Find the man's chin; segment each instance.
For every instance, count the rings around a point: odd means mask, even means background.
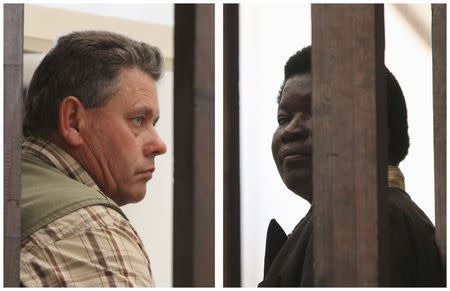
[[[288,189],[289,189],[293,192],[311,203],[312,199],[312,179],[311,175],[291,175],[289,176],[284,178],[283,180]]]
[[[131,204],[140,202],[141,201],[145,198],[146,192],[146,190],[138,190],[140,191],[136,191],[125,193],[124,192],[122,196],[121,194],[121,198],[118,204],[116,200],[116,202],[119,206],[123,206],[127,204]]]
[[[141,201],[145,198],[146,192],[147,191],[141,191],[143,192],[139,192],[132,196],[133,198],[131,202],[129,203],[136,203]]]

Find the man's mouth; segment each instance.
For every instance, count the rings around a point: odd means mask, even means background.
[[[301,161],[306,160],[311,158],[311,154],[301,153],[294,153],[290,154],[284,155],[283,160],[284,162],[295,161]]]
[[[288,147],[281,149],[279,154],[281,161],[290,160],[302,160],[309,159],[312,157],[310,148],[305,146],[301,146],[303,147]]]
[[[155,168],[153,167],[142,171],[140,171],[138,172],[138,176],[142,176],[142,178],[150,180],[152,177],[153,173],[155,170]]]

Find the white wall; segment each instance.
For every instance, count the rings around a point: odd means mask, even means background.
[[[271,217],[276,219],[288,234],[309,209],[309,204],[288,190],[284,185],[277,171],[271,155],[271,137],[277,125],[276,116],[277,107],[276,97],[282,81],[284,65],[288,58],[298,50],[311,43],[310,5],[306,4],[241,4],[240,9],[240,66],[241,169],[241,212],[242,282],[244,287],[255,287],[262,279],[266,230]],[[392,5],[385,5],[386,38],[386,64],[398,79],[406,98],[411,144],[408,157],[400,166],[405,176],[406,188],[412,198],[434,222],[434,201],[432,123],[431,53],[430,48],[422,42]],[[424,9],[430,9],[428,5],[422,5]]]

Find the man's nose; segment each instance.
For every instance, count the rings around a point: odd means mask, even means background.
[[[299,113],[300,114],[295,115],[294,117],[285,128],[282,134],[282,138],[283,142],[288,142],[294,140],[304,140],[310,137],[311,133],[311,129],[310,118],[306,119],[304,115]]]
[[[144,150],[144,156],[148,157],[149,156],[154,156],[161,155],[165,153],[166,153],[167,149],[166,145],[159,135],[157,131],[153,128],[148,135],[145,143]]]

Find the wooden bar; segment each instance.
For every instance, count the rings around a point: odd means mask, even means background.
[[[4,159],[4,274],[4,287],[19,287],[20,253],[20,207],[21,187],[20,176],[22,132],[22,113],[23,93],[22,89],[23,53],[23,22],[24,8],[23,4],[5,4],[4,7]]]
[[[433,66],[433,99],[434,133],[434,152],[435,198],[435,213],[436,235],[436,240],[441,253],[442,260],[445,268],[446,269],[446,171],[446,4],[432,4],[432,44]]]
[[[173,287],[190,287],[195,286],[214,287],[214,281],[214,130],[214,4],[175,4],[175,49],[174,72],[174,203],[173,268]]]
[[[224,13],[223,17],[224,25],[224,45],[223,49],[224,59],[223,63],[224,93],[223,113],[224,135],[224,154],[223,158],[224,170],[223,202],[224,222],[223,226],[224,238],[224,256],[223,260],[224,280],[224,287],[241,287],[240,240],[241,240],[240,231],[240,182],[239,125],[239,4],[224,4]]]
[[[380,242],[378,236],[381,227],[386,227],[381,210],[387,185],[387,125],[386,98],[384,92],[384,18],[383,5],[378,4],[328,5],[312,4],[312,84],[313,148],[313,215],[314,273],[315,286],[380,286],[385,282],[386,265],[382,268],[387,238]]]

